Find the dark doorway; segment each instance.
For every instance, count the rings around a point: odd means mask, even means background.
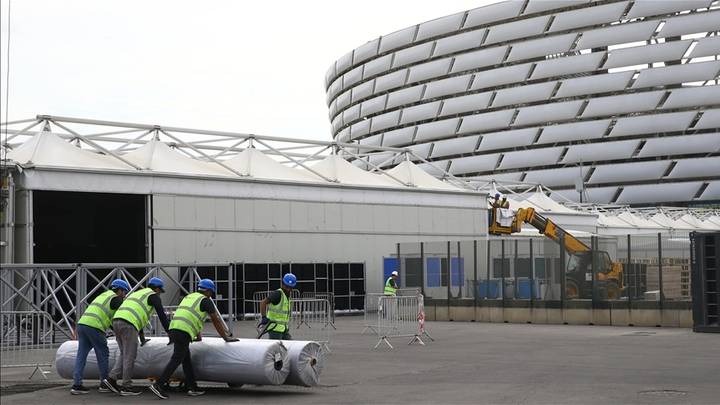
[[[33,191],[34,233],[34,262],[40,263],[146,263],[145,204],[146,195],[94,193],[44,191]]]

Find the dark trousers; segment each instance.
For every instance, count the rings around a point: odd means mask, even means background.
[[[284,331],[286,332],[281,332],[269,331],[268,334],[268,338],[272,340],[292,340],[291,336],[288,330]]]
[[[189,348],[192,338],[186,332],[171,328],[168,334],[170,341],[174,346],[174,350],[170,360],[156,383],[161,386],[166,384],[179,365],[182,364],[185,377],[185,383],[188,388],[196,388],[196,382],[193,367],[191,361],[190,348]]]
[[[73,376],[73,384],[78,386],[82,385],[82,380],[88,355],[91,349],[94,350],[100,374],[100,380],[108,378],[108,373],[109,351],[106,338],[105,333],[95,328],[80,324],[77,326],[78,344],[78,349]]]

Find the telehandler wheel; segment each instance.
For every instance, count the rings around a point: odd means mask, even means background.
[[[615,300],[620,299],[621,295],[621,290],[616,280],[608,280],[606,284],[607,299],[611,300]]]
[[[566,278],[566,299],[578,299],[580,296],[580,291],[579,287],[575,281],[569,278]]]

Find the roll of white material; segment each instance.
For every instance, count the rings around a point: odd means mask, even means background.
[[[204,381],[225,382],[231,384],[279,385],[284,383],[290,373],[290,364],[287,349],[277,341],[244,339],[238,342],[226,343],[220,338],[208,338],[190,345],[192,360],[197,380]],[[133,374],[133,378],[140,379],[159,377],[172,355],[173,346],[168,344],[168,337],[153,337],[146,345],[139,347]],[[72,378],[78,343],[77,341],[69,341],[62,344],[56,354],[56,368],[59,375],[67,379]],[[90,351],[83,378],[99,379],[99,372],[94,351]],[[119,357],[119,352],[115,340],[107,340],[110,351],[110,368]],[[183,378],[181,365],[172,376],[176,378]]]
[[[320,344],[316,342],[308,341],[283,341],[283,344],[287,347],[290,360],[290,374],[285,382],[286,385],[295,385],[308,387],[317,385],[324,365],[324,353]]]

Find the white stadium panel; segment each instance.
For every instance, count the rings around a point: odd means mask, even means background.
[[[459,29],[465,17],[465,12],[463,12],[439,18],[423,23],[418,26],[418,30],[415,41],[418,41],[455,31]]]
[[[521,64],[523,65],[518,65],[489,70],[476,73],[473,82],[471,86],[471,90],[492,87],[504,84],[520,82],[524,81],[530,70],[532,64]]]
[[[370,120],[364,120],[358,122],[354,124],[350,127],[350,140],[355,139],[361,136],[368,134],[370,129]]]
[[[406,145],[411,142],[415,132],[416,127],[407,127],[389,131],[384,133],[383,142],[383,146],[396,147],[394,146]]]
[[[492,107],[496,107],[509,105],[526,103],[536,101],[549,99],[557,83],[555,82],[547,82],[530,85],[521,86],[498,90],[493,101]]]
[[[381,37],[380,40],[379,53],[384,53],[387,51],[395,49],[411,43],[413,40],[418,26],[412,26],[407,28],[406,28]]]
[[[720,128],[720,109],[713,109],[704,111],[702,116],[693,128],[694,129]]]
[[[605,55],[605,52],[595,52],[581,55],[557,58],[538,62],[532,74],[531,79],[537,79],[579,73],[596,71]]]
[[[348,90],[340,94],[337,98],[337,106],[338,112],[342,110],[350,104],[351,98],[351,92],[352,91]]]
[[[589,76],[563,80],[560,88],[554,97],[560,98],[581,95],[588,95],[598,93],[617,91],[625,89],[634,74],[633,70],[632,71],[622,72],[607,74]]]
[[[480,93],[467,95],[444,100],[441,115],[443,116],[479,110],[486,108],[491,98],[492,92]]]
[[[605,165],[597,165],[592,175],[588,182],[589,184],[626,182],[646,180],[657,180],[662,177],[670,165],[672,161],[652,161],[648,162],[641,162],[617,164]]]
[[[675,17],[667,19],[666,23],[663,27],[660,33],[659,37],[672,37],[687,34],[697,33],[720,30],[720,10],[715,10],[706,12],[698,13]]]
[[[479,135],[465,137],[455,138],[435,142],[430,156],[433,158],[474,152],[480,137]]]
[[[430,174],[436,177],[441,177],[446,176],[444,172],[448,167],[451,161],[447,160],[443,160],[441,161],[436,161],[429,163],[421,163],[417,165],[417,166],[425,171]]]
[[[361,115],[366,116],[378,112],[384,109],[388,96],[389,95],[383,95],[364,101],[361,105]]]
[[[359,119],[360,115],[360,103],[355,105],[348,108],[342,113],[343,121],[345,123],[349,123],[358,119]]]
[[[672,92],[661,108],[665,109],[687,107],[693,106],[712,105],[720,104],[720,85],[716,85],[712,86],[690,87],[679,89],[673,89]]]
[[[590,10],[584,8],[576,10],[563,12],[556,14],[552,24],[549,30],[551,32],[568,30],[573,28],[590,26],[619,20],[628,4],[628,0],[623,2],[607,4],[594,7]]]
[[[374,132],[378,131],[398,125],[398,123],[400,116],[400,111],[394,111],[376,116],[372,118],[371,131]]]
[[[434,139],[451,136],[456,133],[458,124],[460,120],[459,118],[452,118],[450,119],[442,120],[419,125],[416,133],[415,142],[418,143]]]
[[[587,198],[583,200],[587,203],[587,199],[593,202],[601,204],[606,204],[611,203],[619,187],[600,187],[598,188],[586,188]],[[578,192],[573,189],[569,190],[554,190],[550,197],[557,201],[563,202],[569,200],[576,202],[580,202],[580,196]]]
[[[426,80],[430,78],[442,76],[448,73],[452,62],[452,58],[446,58],[411,67],[407,83],[411,83]]]
[[[569,34],[548,37],[536,40],[526,41],[512,44],[512,49],[506,61],[509,62],[521,60],[567,52],[575,41],[578,34],[573,33]]]
[[[503,110],[494,112],[463,117],[459,132],[463,133],[489,130],[503,128],[508,126],[515,110]]]
[[[461,93],[467,90],[473,75],[467,74],[469,75],[458,76],[431,82],[426,84],[426,89],[422,99],[430,99],[451,94]]]
[[[382,138],[382,134],[378,134],[380,135],[375,135],[364,138],[358,141],[359,144],[363,145],[376,146],[380,146],[381,144]]]
[[[685,178],[717,176],[720,174],[720,157],[709,157],[705,158],[685,159],[677,161],[677,163],[668,176],[668,178]]]
[[[585,4],[590,2],[590,0],[530,0],[527,6],[523,12],[523,15],[526,15],[544,11],[551,10],[573,6],[581,4]]]
[[[490,23],[518,16],[524,4],[520,1],[506,1],[485,6],[470,10],[464,23],[462,28],[467,28]]]
[[[663,91],[655,91],[651,92],[647,92],[595,98],[590,99],[589,103],[582,115],[584,117],[592,117],[628,113],[633,112],[654,110],[660,101],[665,92]]]
[[[523,172],[512,172],[508,173],[501,173],[488,175],[476,176],[472,177],[474,183],[477,182],[503,181],[508,182],[519,182],[522,177]]]
[[[604,135],[611,121],[612,120],[597,120],[555,125],[545,127],[542,132],[537,142],[539,144],[584,140],[600,138]]]
[[[401,115],[400,124],[404,124],[435,118],[439,112],[441,103],[439,100],[434,102],[426,103],[410,107],[404,108]]]
[[[682,201],[687,201],[693,198],[702,185],[702,182],[689,182],[685,183],[673,183],[625,186],[617,201],[618,204],[633,203],[652,203]]]
[[[706,189],[705,189],[700,197],[701,200],[720,200],[720,181],[714,181],[709,183]]]
[[[332,101],[329,106],[329,111],[328,118],[332,120],[335,116],[337,112],[337,99],[336,99]]]
[[[413,103],[421,100],[425,85],[417,85],[412,87],[406,88],[389,93],[388,96],[387,109],[402,105]]]
[[[336,133],[344,124],[345,123],[344,118],[344,114],[339,114],[332,120],[331,125],[333,133]]]
[[[544,32],[545,28],[549,22],[550,16],[542,16],[538,17],[491,26],[489,32],[484,44],[487,45],[540,34]]]
[[[381,76],[376,79],[375,90],[375,94],[385,91],[389,89],[396,88],[402,86],[405,82],[407,74],[407,69],[403,69],[398,71]]]
[[[626,18],[630,19],[639,17],[643,17],[667,14],[680,11],[691,10],[708,7],[713,0],[664,0],[660,1],[656,0],[636,0],[632,8],[629,12]]]
[[[683,131],[687,129],[696,115],[695,111],[681,112],[666,114],[656,114],[622,118],[618,119],[609,136],[613,137],[640,134],[648,134],[677,131]]]
[[[340,73],[345,71],[351,67],[352,65],[352,61],[353,53],[352,51],[347,53],[341,57],[336,61],[336,73]]]
[[[350,127],[346,127],[340,131],[336,137],[337,142],[348,142],[350,139]]]
[[[373,94],[374,84],[374,80],[370,80],[359,85],[353,88],[352,87],[351,98],[353,103],[366,98]]]
[[[439,39],[435,42],[435,48],[433,52],[433,56],[440,56],[478,47],[481,43],[487,29],[480,29]]]
[[[325,77],[325,83],[326,89],[328,88],[331,82],[335,79],[336,75],[335,63],[334,62],[326,72]]]
[[[606,68],[613,68],[658,62],[680,60],[692,43],[692,39],[691,40],[675,41],[658,44],[646,45],[619,49],[610,51],[606,62],[603,67]]]
[[[450,172],[454,175],[459,174],[481,172],[489,171],[495,169],[500,154],[491,154],[489,155],[483,155],[464,157],[453,159],[450,168]]]
[[[584,166],[579,167],[569,167],[565,168],[528,171],[526,177],[522,180],[527,183],[539,183],[549,187],[565,185],[574,185],[577,179],[584,179],[590,167]]]
[[[606,142],[590,144],[574,145],[570,146],[562,162],[567,163],[594,162],[606,160],[625,159],[630,158],[633,154],[640,142],[639,140],[628,140],[630,141]]]
[[[501,63],[507,51],[508,45],[490,48],[462,54],[456,56],[452,69],[452,73],[460,72],[498,64]]]
[[[358,64],[367,60],[377,55],[379,46],[380,38],[377,38],[364,44],[354,50],[353,57],[353,64]]]
[[[341,78],[339,78],[332,82],[327,92],[327,96],[328,100],[332,100],[333,99],[339,94],[342,89],[342,82]]]
[[[394,68],[414,63],[419,61],[426,60],[430,57],[434,45],[432,42],[428,42],[418,45],[397,51],[393,59],[392,67]]]
[[[697,44],[690,54],[689,56],[692,58],[696,58],[700,57],[720,55],[720,36],[713,36],[699,39]]]
[[[551,147],[553,148],[548,148],[510,152],[505,153],[498,169],[509,169],[529,167],[553,165],[558,161],[563,150],[563,147]]]
[[[648,40],[655,31],[660,22],[658,21],[649,21],[645,22],[639,22],[616,25],[610,27],[597,29],[584,32],[575,49],[588,49],[612,45]]]
[[[481,143],[477,151],[484,151],[531,145],[536,136],[539,129],[537,128],[527,128],[525,129],[513,130],[493,133],[483,134]]]
[[[714,133],[712,134],[690,135],[670,137],[654,138],[648,140],[638,154],[638,157],[669,156],[686,154],[709,153],[718,152],[720,149],[720,133]]]
[[[637,88],[659,86],[678,83],[684,83],[704,81],[715,79],[720,71],[720,61],[706,62],[660,67],[642,70],[632,87]]]
[[[393,55],[390,54],[368,61],[364,66],[363,78],[365,79],[387,71],[390,69]]]
[[[352,69],[343,75],[343,89],[348,89],[352,87],[355,83],[359,82],[362,78],[362,73],[363,67],[362,65]]]
[[[413,145],[407,147],[412,153],[424,159],[428,159],[432,145],[430,142],[425,144]],[[415,156],[411,156],[411,161],[420,161]]]
[[[583,103],[580,99],[575,101],[570,101],[557,103],[553,103],[534,106],[521,108],[513,125],[517,126],[540,123],[570,119],[575,117]]]

